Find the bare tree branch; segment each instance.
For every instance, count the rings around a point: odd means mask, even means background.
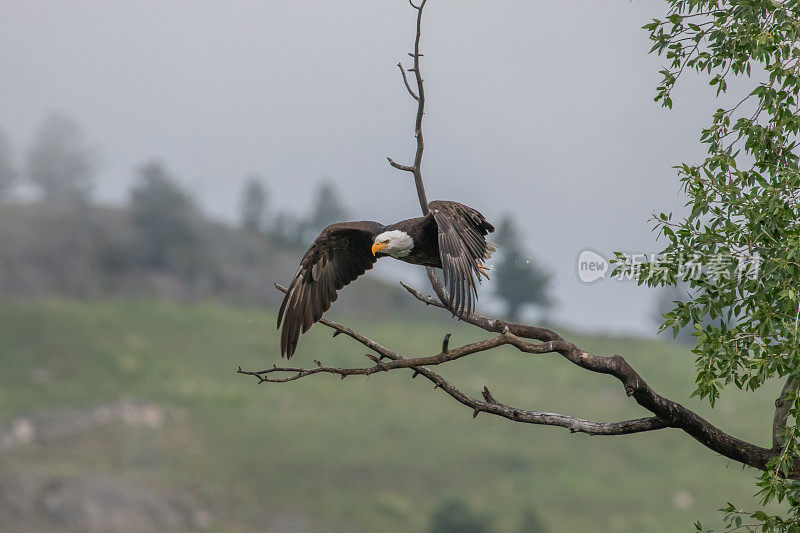
[[[505,330],[518,336],[534,340],[545,341],[550,341],[563,340],[562,337],[555,332],[546,328],[513,323],[498,319],[489,318],[477,313],[472,314],[461,317],[462,321],[469,323],[490,332],[501,333]],[[432,305],[449,311],[449,308],[440,300],[424,294],[409,286],[401,282],[401,285],[416,298],[427,305]]]
[[[398,66],[403,74],[403,79],[407,89],[417,102],[417,110],[414,133],[416,141],[416,150],[414,162],[411,166],[397,164],[391,158],[387,158],[392,166],[400,170],[413,172],[418,197],[423,216],[428,214],[428,203],[422,178],[421,165],[424,148],[422,129],[422,122],[424,114],[425,96],[423,82],[420,71],[420,46],[422,16],[427,0],[422,0],[420,4],[416,5],[410,0],[410,5],[417,10],[416,31],[414,50],[410,55],[413,60],[413,67],[409,71],[414,73],[417,90],[416,94],[411,87],[400,62]]]
[[[442,353],[449,353],[449,341],[451,337],[451,333],[447,333],[443,339],[442,346]]]
[[[656,416],[658,424],[651,420],[645,424],[651,429],[670,427],[681,429],[709,448],[731,459],[763,470],[775,453],[772,449],[766,449],[730,436],[687,408],[654,392],[621,355],[606,357],[593,355],[560,338],[532,343],[506,329],[498,336],[454,349],[449,349],[433,356],[408,359],[347,327],[323,318],[320,322],[335,330],[337,335],[343,333],[391,361],[382,364],[379,359],[373,367],[344,369],[318,364],[316,368],[274,367],[268,370],[253,372],[239,369],[239,373],[257,376],[260,382],[283,382],[292,381],[318,373],[335,373],[343,378],[349,375],[370,375],[377,372],[408,368],[415,370],[415,374],[423,374],[457,400],[479,412],[487,412],[516,421],[524,410],[476,400],[467,396],[436,374],[436,379],[430,378],[435,374],[424,366],[438,365],[473,354],[509,344],[526,353],[536,354],[557,353],[576,365],[593,372],[612,375],[622,383],[626,393]],[[565,415],[543,416],[539,413],[519,421],[567,427],[566,420],[574,424],[574,419]],[[490,319],[468,315],[464,320],[471,323],[480,323],[484,320],[496,323]],[[293,374],[282,378],[264,377],[280,372]],[[793,470],[791,477],[800,477],[800,470]],[[539,328],[533,328],[532,333],[540,335]],[[285,292],[286,288],[276,284],[277,289]],[[520,333],[528,333],[520,326]],[[617,433],[594,433],[599,434],[621,434]],[[634,425],[639,429],[641,422]]]
[[[406,74],[405,70],[403,68],[401,63],[398,63],[397,65],[402,75],[403,80],[406,88],[409,93],[415,100],[419,101],[419,96],[414,92],[409,83]]]
[[[391,157],[387,157],[387,159],[391,166],[397,169],[404,171],[410,172],[414,172],[414,168],[412,166],[404,165],[394,162]]]
[[[628,396],[632,396],[640,405],[646,408],[671,427],[680,428],[707,447],[731,459],[764,470],[770,459],[775,456],[775,451],[761,447],[736,438],[722,431],[689,409],[656,393],[627,362],[622,356],[603,357],[593,355],[564,340],[552,331],[546,329],[507,323],[473,314],[462,317],[464,321],[492,332],[500,330],[514,331],[514,335],[541,340],[555,337],[553,341],[547,341],[553,344],[553,349],[548,351],[556,352],[574,364],[590,371],[614,376],[622,383]],[[410,287],[403,285],[411,294],[427,304],[447,308],[443,303],[420,293]],[[528,351],[530,345],[518,342],[508,342],[523,351]],[[800,477],[800,468],[795,468],[790,477],[796,478]]]
[[[435,384],[435,388],[440,388],[459,402],[473,409],[473,418],[483,412],[503,417],[513,421],[533,424],[557,426],[569,429],[573,433],[586,433],[592,435],[621,435],[655,430],[667,427],[665,423],[656,417],[645,418],[608,423],[585,420],[561,414],[526,410],[504,405],[496,401],[480,401],[465,394],[456,388],[439,375],[425,368],[415,369],[415,374],[422,374]],[[413,368],[416,360],[397,359],[387,363],[377,363],[371,367],[348,368],[331,367],[323,365],[312,368],[278,367],[255,372],[239,369],[237,373],[255,376],[262,383],[283,383],[297,380],[318,373],[338,374],[342,379],[354,375],[369,375],[379,372],[402,368]],[[272,374],[286,374],[290,375],[283,377],[271,377]]]
[[[243,374],[254,375],[262,382],[288,382],[319,373],[337,374],[343,378],[349,375],[369,375],[379,372],[408,368],[426,377],[456,400],[478,412],[485,412],[520,422],[567,427],[574,431],[594,434],[615,435],[670,427],[682,430],[710,449],[726,457],[763,470],[776,454],[775,450],[757,446],[727,434],[691,410],[656,393],[620,354],[608,357],[594,355],[561,338],[530,343],[521,336],[511,332],[512,328],[523,335],[527,334],[552,336],[556,334],[542,328],[531,328],[468,314],[464,321],[480,326],[485,321],[489,323],[487,331],[494,331],[498,324],[504,324],[500,335],[453,349],[447,349],[433,356],[406,358],[351,329],[326,319],[320,320],[323,324],[349,336],[390,361],[383,363],[373,356],[367,356],[375,362],[375,366],[359,368],[338,368],[318,364],[316,368],[275,367],[257,372],[238,370]],[[621,382],[627,395],[656,416],[619,423],[610,426],[553,413],[541,413],[498,404],[485,389],[483,402],[465,395],[444,379],[425,367],[443,364],[466,356],[493,349],[503,345],[511,345],[523,352],[533,354],[557,353],[577,366],[593,372],[611,375]],[[800,478],[800,469],[793,469],[789,477]],[[274,378],[269,375],[289,372],[291,376]],[[419,297],[432,300],[431,304],[436,305],[435,300],[420,294]],[[285,292],[285,288],[275,284],[279,289]]]
[[[438,365],[476,353],[492,349],[505,344],[513,345],[529,353],[545,353],[564,347],[556,343],[530,344],[510,333],[505,334],[450,350],[445,345],[439,355],[407,359],[348,327],[323,318],[320,323],[335,330],[334,336],[343,333],[391,361],[385,363],[372,355],[365,355],[376,364],[368,367],[344,368],[327,366],[315,360],[316,367],[308,368],[274,366],[269,369],[258,371],[247,371],[239,367],[237,373],[256,377],[260,383],[284,383],[321,373],[338,375],[343,379],[352,375],[370,375],[376,373],[407,368],[415,371],[411,378],[421,374],[463,405],[472,408],[474,418],[481,411],[518,422],[564,427],[575,433],[584,433],[592,435],[621,435],[655,430],[668,427],[667,423],[656,417],[643,418],[609,423],[586,420],[556,413],[541,412],[517,408],[497,402],[485,386],[483,393],[485,402],[466,395],[438,374],[421,365]],[[276,284],[276,288],[285,293],[286,288]]]
[[[424,149],[424,140],[422,130],[425,102],[424,81],[422,77],[420,65],[420,51],[421,27],[423,10],[427,0],[422,0],[419,7],[409,0],[410,5],[417,10],[416,32],[414,48],[414,52],[409,54],[413,60],[413,67],[409,71],[414,72],[417,89],[416,95],[411,89],[403,71],[403,78],[407,87],[418,102],[414,133],[416,141],[416,151],[413,165],[409,166],[396,164],[392,159],[388,158],[390,164],[396,169],[413,172],[418,199],[423,216],[428,214],[428,203],[422,175],[421,166]],[[431,267],[425,267],[430,282],[442,303],[446,304],[449,300],[447,293],[435,269]],[[402,64],[398,64],[402,72]]]

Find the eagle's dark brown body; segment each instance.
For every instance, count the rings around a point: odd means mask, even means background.
[[[429,203],[429,213],[425,216],[406,220],[387,226],[371,221],[346,222],[333,224],[324,229],[305,254],[284,298],[278,316],[278,328],[283,323],[281,338],[281,353],[289,357],[294,353],[301,332],[305,332],[315,323],[337,298],[337,291],[371,268],[379,257],[389,255],[411,264],[442,268],[451,299],[450,306],[454,314],[461,315],[472,312],[476,298],[475,278],[480,276],[481,262],[494,251],[494,246],[486,242],[484,237],[495,229],[478,211],[457,202],[435,201]]]
[[[404,257],[398,257],[399,260],[417,265],[441,268],[442,264],[438,240],[438,227],[432,216],[426,216],[405,220],[386,227],[381,231],[401,230],[411,236],[414,242],[414,247],[409,255]]]

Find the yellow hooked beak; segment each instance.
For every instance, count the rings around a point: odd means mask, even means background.
[[[372,251],[373,255],[376,255],[378,251],[382,250],[388,246],[388,243],[384,242],[377,242],[372,245]]]

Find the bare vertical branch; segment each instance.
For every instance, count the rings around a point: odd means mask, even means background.
[[[410,84],[401,63],[398,63],[407,91],[417,102],[417,109],[414,133],[416,141],[416,151],[413,165],[405,165],[395,162],[391,157],[387,158],[390,165],[399,170],[409,172],[413,174],[420,207],[423,215],[427,215],[429,210],[422,174],[421,167],[424,150],[424,139],[422,125],[424,116],[425,102],[424,80],[421,73],[420,59],[423,55],[420,51],[421,29],[423,10],[428,0],[422,0],[419,5],[414,4],[412,0],[409,0],[410,5],[417,10],[416,31],[413,53],[409,54],[413,61],[413,67],[407,70],[413,73],[417,88],[416,94]],[[440,301],[446,305],[450,300],[448,293],[435,269],[430,267],[425,267],[431,285]]]
[[[408,91],[417,102],[417,110],[414,133],[416,141],[416,151],[413,165],[404,165],[394,162],[391,158],[387,158],[392,167],[413,173],[419,201],[423,216],[428,214],[428,204],[421,171],[421,166],[424,148],[422,125],[425,104],[424,81],[421,75],[420,64],[420,45],[422,16],[427,0],[422,0],[418,6],[409,0],[410,5],[417,10],[416,33],[414,48],[414,52],[409,54],[413,60],[413,67],[407,70],[414,73],[417,89],[416,94],[410,84],[401,64],[397,64],[402,73],[404,83]]]
[[[421,74],[420,65],[420,50],[421,26],[423,10],[427,0],[422,0],[418,8],[415,43],[413,57],[414,66],[412,70],[414,73],[417,84],[418,106],[415,124],[415,135],[417,146],[414,163],[414,173],[415,183],[419,200],[423,215],[427,215],[428,211],[428,204],[421,171],[421,166],[424,148],[422,125],[425,104],[424,81]]]

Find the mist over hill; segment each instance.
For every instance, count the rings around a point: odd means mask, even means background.
[[[192,245],[170,253],[169,260],[157,265],[145,257],[145,237],[134,222],[131,209],[93,206],[54,206],[43,204],[0,205],[0,294],[17,299],[53,297],[74,298],[85,300],[108,298],[155,298],[183,302],[221,302],[227,305],[277,308],[283,296],[272,286],[275,282],[285,284],[291,279],[303,250],[286,246],[265,235],[243,230],[199,216],[191,218]],[[345,313],[366,316],[380,316],[409,308],[412,299],[401,289],[372,276],[366,276],[343,292],[337,308]]]

